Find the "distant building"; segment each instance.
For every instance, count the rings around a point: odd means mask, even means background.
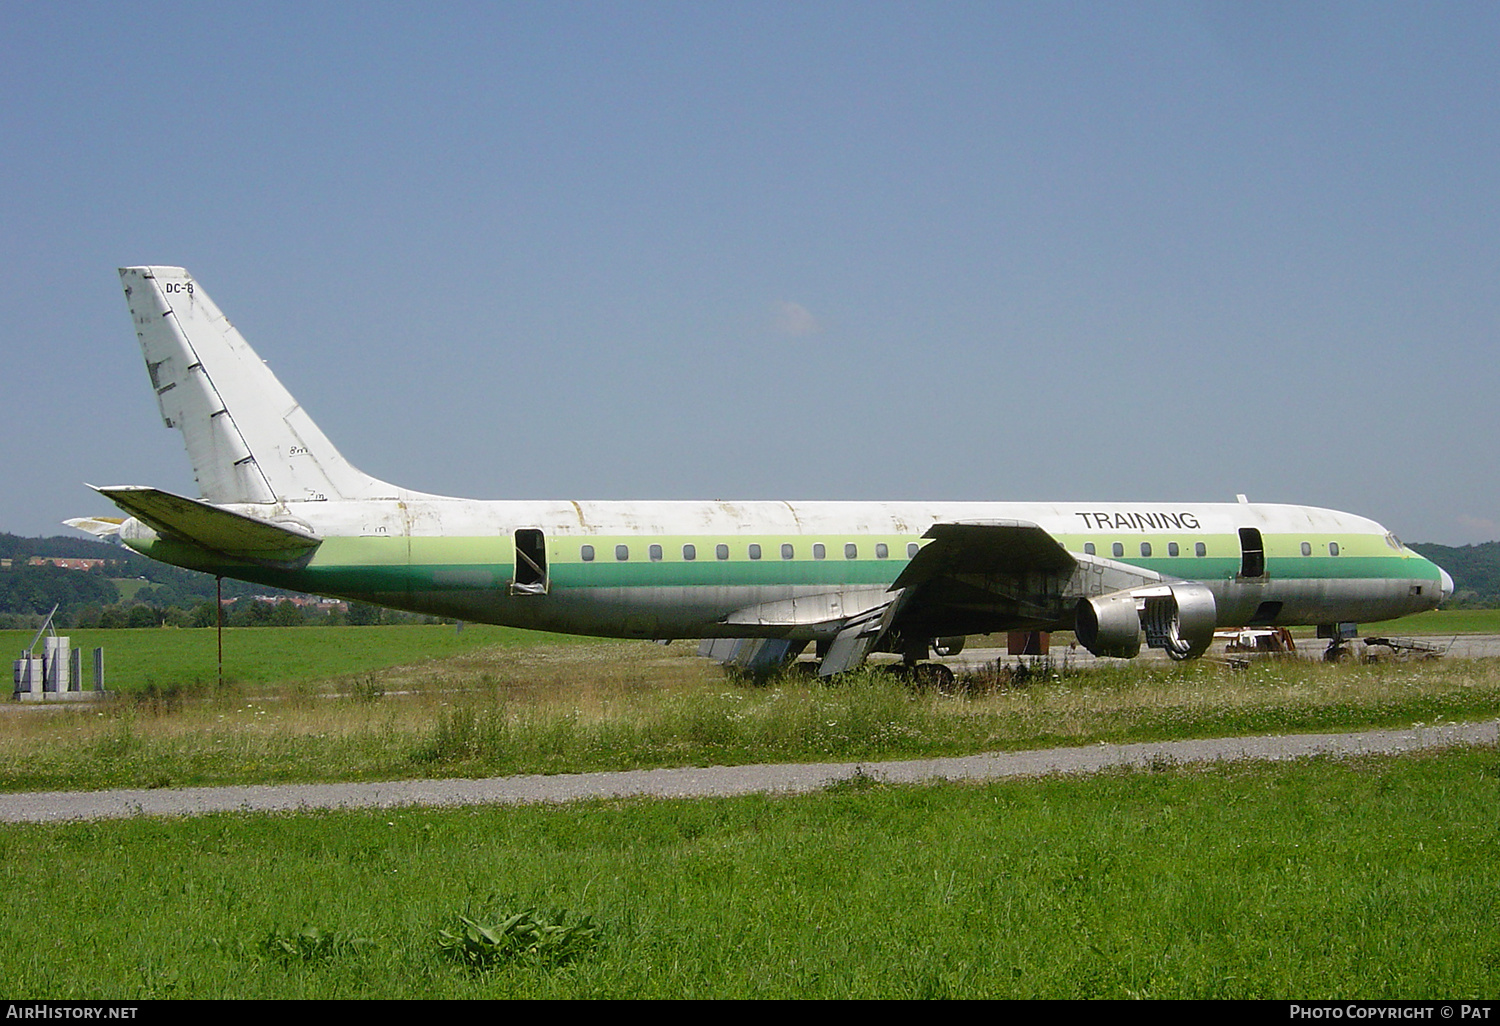
[[[275,605],[287,600],[300,609],[312,608],[324,612],[335,610],[347,613],[348,605],[347,601],[306,595],[272,596],[266,595],[256,595],[250,597],[255,601]],[[225,605],[230,604],[235,600],[225,600]]]
[[[51,565],[66,569],[79,570],[90,570],[111,561],[97,558],[73,558],[32,556],[28,561],[28,565],[36,566]],[[7,566],[10,561],[6,560]]]

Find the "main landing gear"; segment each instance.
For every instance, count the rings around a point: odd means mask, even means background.
[[[954,672],[944,664],[935,662],[923,662],[934,643],[924,638],[904,645],[901,651],[903,662],[894,669],[898,676],[907,681],[917,690],[935,690],[943,694],[952,694],[957,686]],[[963,646],[963,638],[953,639],[937,639],[935,647],[939,655],[957,654]]]
[[[1323,661],[1330,663],[1337,663],[1348,657],[1350,653],[1349,643],[1358,637],[1358,624],[1350,622],[1317,625],[1317,637],[1329,639],[1329,643],[1323,655]]]
[[[914,689],[920,691],[935,690],[942,694],[954,694],[958,688],[954,672],[943,663],[925,662],[909,666],[903,663],[896,667],[895,671],[899,676],[908,681]]]

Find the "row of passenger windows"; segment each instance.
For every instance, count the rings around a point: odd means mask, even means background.
[[[681,549],[683,561],[695,561],[698,557],[697,545],[685,542]],[[763,546],[758,543],[750,543],[745,549],[750,560],[759,560],[763,558]],[[647,549],[648,559],[654,562],[664,559],[663,545],[650,544]],[[844,558],[850,560],[859,558],[859,543],[850,542],[843,545]],[[721,542],[714,547],[714,558],[721,561],[730,559],[730,546]],[[630,545],[618,543],[614,548],[616,561],[628,561],[630,557]],[[873,545],[875,559],[889,559],[890,549],[886,542],[878,542]],[[796,558],[795,546],[791,543],[781,543],[779,556],[784,560],[792,560]],[[585,543],[580,549],[581,560],[592,563],[596,557],[595,546]],[[827,559],[827,547],[821,542],[812,544],[811,549],[812,558],[817,560]],[[907,544],[907,559],[914,558],[919,548],[918,543],[912,542]]]
[[[1112,556],[1119,558],[1125,556],[1125,545],[1121,542],[1113,542],[1112,547]],[[1139,548],[1141,557],[1151,557],[1153,553],[1152,542],[1141,542]],[[1179,544],[1175,541],[1167,543],[1167,556],[1176,557],[1181,554]],[[1202,541],[1194,543],[1194,555],[1198,557],[1206,557],[1206,544]],[[1337,556],[1341,553],[1338,542],[1331,541],[1327,543],[1328,555]],[[1311,557],[1313,549],[1310,542],[1305,541],[1301,542],[1301,555]],[[1096,555],[1095,543],[1089,542],[1084,545],[1085,554]]]

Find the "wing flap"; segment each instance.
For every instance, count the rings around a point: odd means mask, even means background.
[[[911,593],[905,591],[897,593],[887,605],[869,611],[866,615],[851,619],[833,640],[819,666],[818,677],[825,678],[859,667],[887,633]]]

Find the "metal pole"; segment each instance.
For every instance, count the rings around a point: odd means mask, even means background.
[[[222,591],[222,576],[216,576],[216,604],[217,626],[218,658],[218,688],[223,689],[223,646],[222,642],[223,620]]]

